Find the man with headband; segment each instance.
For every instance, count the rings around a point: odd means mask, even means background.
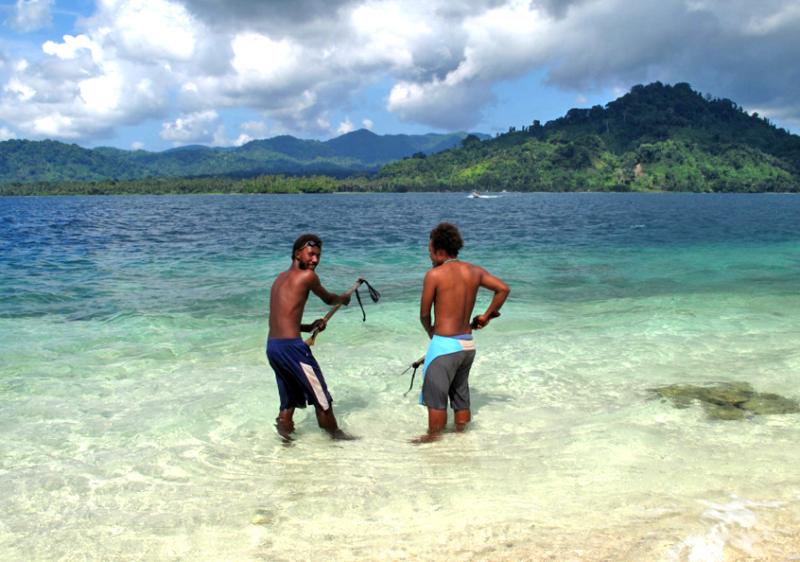
[[[303,311],[309,295],[312,292],[328,305],[349,304],[350,293],[338,295],[328,292],[322,285],[315,271],[321,257],[322,240],[314,234],[302,234],[293,244],[291,266],[273,281],[270,297],[269,333],[267,343],[267,358],[275,373],[280,399],[280,410],[276,422],[278,432],[286,441],[291,440],[290,434],[294,431],[293,415],[296,407],[304,408],[311,403],[315,408],[318,425],[336,439],[350,439],[351,437],[339,428],[332,409],[332,399],[319,366],[306,343],[300,337],[301,332],[323,331],[326,326],[325,319],[318,319],[310,324],[302,324]]]

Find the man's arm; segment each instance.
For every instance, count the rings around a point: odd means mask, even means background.
[[[327,305],[333,306],[341,304],[344,305],[348,305],[351,298],[351,294],[344,293],[337,295],[328,291],[322,286],[321,282],[315,272],[310,272],[313,276],[310,280],[309,289]]]
[[[484,313],[475,317],[475,329],[480,329],[486,326],[492,318],[499,316],[499,311],[510,293],[510,288],[500,279],[492,275],[485,270],[481,270],[480,286],[488,289],[494,292],[492,300]]]
[[[309,324],[300,324],[300,331],[309,333],[315,330],[319,332],[324,331],[327,325],[326,321],[322,317]]]
[[[436,290],[433,269],[424,276],[420,307],[420,321],[430,338],[433,338],[434,329],[432,321],[432,308]]]

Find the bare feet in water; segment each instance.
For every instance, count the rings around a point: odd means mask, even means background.
[[[360,438],[347,433],[340,429],[336,429],[336,430],[330,433],[331,438],[335,440],[356,440]]]
[[[409,441],[410,443],[420,445],[418,444],[422,444],[434,442],[439,440],[442,436],[442,432],[437,432],[435,433],[427,433],[420,436]]]
[[[276,418],[276,422],[275,426],[279,435],[285,442],[290,442],[294,440],[291,436],[295,429],[293,421],[287,421],[279,416]]]

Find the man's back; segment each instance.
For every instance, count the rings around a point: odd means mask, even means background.
[[[434,333],[438,335],[449,336],[470,333],[470,321],[476,298],[477,292],[480,286],[483,269],[467,262],[459,261],[451,261],[427,272],[432,278],[435,293],[434,298],[434,312],[435,316]]]
[[[436,439],[446,425],[448,400],[454,411],[454,418],[457,431],[463,430],[471,418],[469,394],[469,374],[475,354],[474,342],[471,333],[473,329],[481,329],[497,316],[510,291],[505,283],[479,266],[458,259],[458,254],[464,243],[457,227],[450,223],[441,223],[431,231],[428,247],[432,268],[425,274],[420,304],[420,321],[431,339],[423,367],[424,381],[421,399],[428,409],[428,433],[414,441],[423,442]],[[478,290],[482,287],[495,293],[485,312],[471,320]],[[432,322],[432,310],[435,314],[435,322]]]

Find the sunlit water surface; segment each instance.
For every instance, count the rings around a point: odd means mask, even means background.
[[[497,199],[473,200],[460,193],[379,195],[62,198],[0,198],[0,559],[238,560],[353,559],[514,560],[692,560],[789,559],[800,557],[800,414],[758,416],[732,421],[711,420],[700,403],[681,409],[654,397],[651,388],[676,383],[747,382],[760,391],[800,400],[800,197],[785,195],[738,196],[583,194],[503,194]],[[474,422],[465,434],[448,433],[439,443],[417,446],[408,442],[424,430],[426,415],[401,372],[425,351],[426,339],[417,319],[428,232],[441,219],[459,224],[467,243],[461,255],[504,278],[514,290],[500,318],[476,336],[478,352],[471,378]],[[287,447],[273,431],[278,392],[264,355],[269,283],[289,263],[291,241],[304,230],[318,232],[326,242],[319,274],[328,289],[341,292],[362,275],[384,294],[379,304],[366,303],[367,322],[354,305],[338,313],[313,348],[329,382],[340,424],[360,440],[333,443],[316,426],[312,411],[299,411],[297,441]],[[307,321],[325,314],[325,305],[313,300],[305,311]]]

